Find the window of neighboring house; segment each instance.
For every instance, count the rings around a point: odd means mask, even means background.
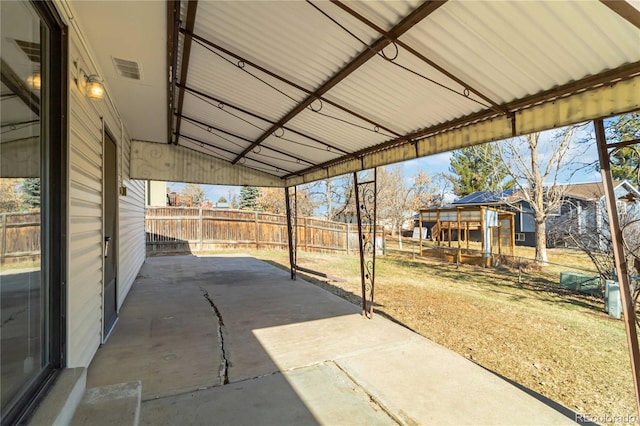
[[[35,398],[63,365],[62,350],[62,284],[64,273],[64,198],[63,187],[66,159],[64,155],[64,122],[62,114],[66,107],[63,68],[66,64],[61,26],[50,3],[1,1],[0,6],[0,33],[1,83],[0,113],[2,128],[0,135],[0,278],[0,312],[2,328],[0,335],[0,418],[3,424],[22,423],[34,407]]]
[[[515,241],[525,241],[525,234],[523,233],[515,233]]]

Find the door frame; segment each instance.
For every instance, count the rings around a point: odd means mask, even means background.
[[[101,255],[102,265],[101,308],[102,306],[101,319],[101,344],[105,344],[119,319],[118,293],[119,281],[119,250],[119,194],[118,190],[120,173],[118,160],[120,153],[118,139],[114,137],[114,134],[105,123],[104,117],[101,117],[102,138],[102,221],[101,246],[103,251],[106,234],[106,219],[105,208],[106,204],[105,183],[106,172],[105,155],[105,147],[108,142],[107,137],[113,141],[115,148],[115,172],[116,182],[115,205],[116,220],[115,221],[115,233],[118,234],[115,239],[115,244],[109,246],[109,251],[115,258],[115,308],[116,318],[108,331],[105,334],[105,289],[107,284],[105,281],[105,259],[104,254]]]
[[[47,366],[23,388],[14,404],[7,407],[0,422],[2,424],[21,424],[28,421],[55,383],[66,363],[67,347],[67,307],[68,235],[68,112],[68,28],[53,2],[34,1],[29,3],[38,14],[47,32],[47,74],[48,96],[42,105],[41,126],[41,134],[46,134],[47,140],[46,146],[41,145],[42,151],[41,177],[47,181],[46,190],[42,190],[41,194],[48,217],[48,225],[41,230],[41,253],[47,253],[47,260],[41,263],[41,274],[48,282],[45,333],[48,335],[46,345]]]

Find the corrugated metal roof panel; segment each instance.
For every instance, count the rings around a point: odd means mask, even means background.
[[[421,0],[397,0],[395,1],[343,1],[349,8],[364,16],[378,26],[387,31],[395,24],[421,4]]]
[[[199,141],[222,148],[228,151],[232,151],[231,155],[239,153],[249,145],[249,143],[241,139],[233,137],[213,129],[209,130],[203,126],[185,119],[183,119],[181,131],[181,137],[189,137],[194,143]]]
[[[313,111],[320,103],[304,109],[261,142],[264,149],[271,147],[284,153],[269,154],[276,167],[305,170],[307,160],[317,164],[338,160],[344,162],[332,168],[310,172],[303,180],[331,173],[350,164],[349,153],[375,148],[386,141],[404,142],[402,136],[421,130],[443,132],[481,120],[493,119],[496,113],[489,103],[465,88],[472,87],[496,103],[502,105],[613,69],[640,61],[640,30],[596,0],[560,2],[539,1],[519,2],[449,1],[405,33],[400,39],[462,81],[458,83],[401,47],[393,64],[377,55],[365,62],[349,75],[336,74],[367,48],[346,29],[370,44],[381,35],[331,2],[199,2],[194,33],[313,92],[336,75],[343,79],[322,96],[388,129],[377,131],[372,124],[324,102],[320,112]],[[246,148],[297,106],[308,94],[245,64],[244,72],[238,65],[238,60],[216,50],[229,62],[194,41],[191,54],[188,85],[264,117],[265,121],[228,109],[218,110],[216,103],[195,99],[191,93],[186,95],[183,113],[246,138],[243,143]],[[343,3],[385,30],[389,30],[425,3],[417,0],[349,2]],[[378,151],[356,161],[361,165],[378,165],[410,158],[427,151],[408,145],[392,151]],[[512,110],[519,110],[514,128],[516,132],[539,130],[540,124],[520,115],[521,104]],[[577,104],[557,113],[559,118],[545,118],[543,127],[571,121],[567,111],[588,107]],[[276,136],[286,127],[305,133],[317,142],[285,131],[283,139]],[[259,171],[262,150],[248,151]],[[321,13],[316,6],[346,27],[342,28]],[[449,128],[440,125],[472,117]],[[392,44],[383,50],[389,56],[395,54]],[[250,71],[264,81],[248,75],[245,71]],[[471,136],[458,133],[466,141]],[[187,17],[183,6],[183,24]]]
[[[396,62],[450,89],[445,88],[405,70],[378,56],[369,61],[336,87],[330,94],[331,98],[356,110],[365,112],[388,127],[400,129],[403,134],[472,113],[487,108],[462,95],[463,87],[438,72],[406,51],[400,49]]]
[[[246,157],[247,158],[261,163],[261,167],[271,168],[272,172],[266,171],[270,173],[282,173],[280,172],[293,173],[304,168],[307,166],[298,164],[289,157],[273,151],[268,150],[264,147],[256,147],[260,149],[251,151]]]
[[[394,138],[383,130],[376,131],[375,126],[325,103],[319,112],[315,112],[308,108],[299,114],[289,122],[288,126],[340,148],[347,152],[352,152]]]
[[[304,93],[257,70],[248,65],[240,63],[243,68],[237,65],[239,62],[224,55],[222,58],[203,47],[195,41],[192,46],[187,85],[209,93],[215,93],[216,97],[236,105],[273,121],[278,119],[291,109],[299,102],[306,97]]]
[[[331,152],[325,147],[313,141],[294,135],[286,135],[282,138],[271,136],[260,145],[270,147],[289,153],[294,156],[306,161],[311,164],[316,164],[337,158],[342,154],[335,152]],[[297,144],[291,141],[302,141]]]
[[[276,176],[280,177],[284,176],[289,173],[275,167],[266,166],[263,164],[255,161],[248,157],[242,159],[244,160],[239,162],[240,164],[253,169],[270,174]]]
[[[192,117],[212,126],[224,129],[238,136],[254,139],[264,132],[270,125],[267,121],[263,121],[227,106],[220,108],[214,103],[194,94],[186,93],[184,100],[183,115],[187,117]]]
[[[182,146],[201,153],[220,159],[230,162],[234,157],[230,154],[218,149],[206,146],[206,145],[202,146],[199,144],[185,138],[180,138],[178,145]]]
[[[326,80],[349,60],[360,52],[362,44],[347,34],[306,2],[276,2],[268,1],[226,2],[199,2],[196,27],[194,32],[208,38],[261,65],[268,64],[272,70],[309,89],[313,89]],[[378,37],[376,33],[360,24],[353,18],[343,13],[338,13],[337,9],[328,4],[323,3],[317,5],[334,16],[368,43]]]
[[[187,121],[182,123],[184,131],[179,142],[180,145],[197,151],[226,161],[231,162],[240,151],[245,148],[248,144],[228,136],[221,137],[195,126]],[[304,162],[300,162],[286,155],[275,151],[266,146],[261,145],[255,148],[247,154],[246,159],[253,160],[249,163],[241,163],[248,167],[278,175],[293,173],[308,167],[313,163]],[[237,146],[240,145],[241,149]]]
[[[490,1],[456,2],[452,1],[403,36],[402,40],[469,84],[500,103],[507,102],[635,61],[640,59],[640,34],[637,29],[597,1],[563,2],[494,2]]]

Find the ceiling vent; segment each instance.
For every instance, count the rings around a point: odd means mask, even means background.
[[[119,75],[126,78],[137,80],[141,80],[141,72],[140,67],[138,63],[133,61],[117,58],[113,58],[114,65]]]

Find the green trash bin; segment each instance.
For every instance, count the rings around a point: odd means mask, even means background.
[[[571,272],[560,272],[560,288],[563,288],[577,291],[593,295],[597,295],[601,294],[601,282],[599,276],[588,275]]]

